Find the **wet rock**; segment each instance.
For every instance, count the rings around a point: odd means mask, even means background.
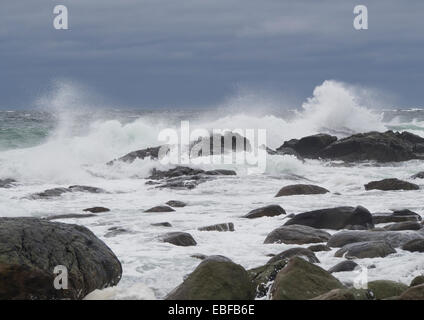
[[[363,289],[348,288],[346,289],[334,289],[317,297],[310,299],[313,300],[372,300],[374,299],[373,294],[369,290]]]
[[[375,224],[383,223],[396,222],[402,222],[411,221],[413,222],[422,220],[421,216],[414,212],[410,210],[406,209],[402,210],[396,210],[390,213],[372,213],[374,225]]]
[[[75,185],[67,188],[56,188],[48,189],[42,192],[38,193],[31,194],[28,198],[33,199],[46,199],[54,197],[58,197],[65,193],[76,192],[97,193],[105,193],[107,192],[103,189],[94,187],[86,186]]]
[[[208,256],[203,254],[194,254],[189,257],[191,257],[201,260],[205,260]]]
[[[356,268],[360,266],[355,262],[351,260],[346,260],[337,264],[328,270],[328,272],[332,273],[339,272],[343,272],[352,271],[356,269]]]
[[[424,171],[423,171],[421,172],[420,172],[410,177],[413,179],[424,179]]]
[[[331,248],[324,244],[320,244],[316,245],[312,245],[307,248],[308,249],[312,251],[313,252],[330,251],[331,251]]]
[[[172,208],[168,206],[156,206],[154,207],[153,207],[144,211],[145,212],[153,212],[157,213],[164,212],[172,212],[176,211]]]
[[[167,205],[175,208],[185,207],[186,205],[186,203],[181,201],[173,200],[169,200],[171,201],[166,202]]]
[[[418,286],[419,285],[424,284],[424,275],[420,275],[422,276],[418,276],[413,279],[410,284],[410,287]]]
[[[408,289],[408,286],[398,282],[386,280],[378,280],[374,281],[368,282],[368,289],[370,289],[373,293],[375,297],[375,299],[380,300],[385,299],[390,297],[399,296],[405,291]]]
[[[288,261],[284,259],[282,260],[278,260],[274,262],[265,264],[265,265],[252,269],[248,270],[249,277],[250,277],[253,284],[256,290],[256,297],[261,298],[267,296],[269,290],[279,271],[285,267]]]
[[[390,178],[392,179],[385,179],[378,181],[374,181],[370,182],[364,186],[366,191],[373,190],[391,191],[394,190],[419,190],[419,186],[415,184],[400,180],[395,178]]]
[[[268,154],[275,155],[288,155],[293,156],[300,160],[304,162],[304,157],[301,156],[297,151],[292,148],[286,147],[282,147],[282,146],[280,147],[271,153],[267,150]]]
[[[10,188],[14,186],[17,181],[13,179],[9,178],[5,179],[0,179],[0,188]]]
[[[77,192],[96,193],[106,193],[106,191],[105,190],[101,188],[88,186],[78,185],[74,185],[67,188],[72,192]]]
[[[111,250],[89,230],[82,226],[47,221],[43,219],[31,218],[0,218],[0,299],[81,299],[93,290],[116,285],[121,278],[122,270],[120,262]],[[54,278],[58,275],[53,273],[54,268],[59,265],[67,267],[69,280],[67,290],[56,290],[53,285]]]
[[[424,239],[415,239],[405,243],[402,247],[402,249],[407,251],[414,252],[424,252]]]
[[[162,241],[165,242],[170,243],[177,246],[193,246],[197,245],[196,241],[194,239],[189,233],[181,232],[171,232],[166,234],[161,237]]]
[[[137,159],[144,159],[146,158],[157,159],[159,158],[159,154],[160,148],[164,147],[165,155],[168,150],[170,149],[165,146],[160,146],[156,147],[153,147],[135,151],[129,153],[117,159],[108,162],[107,165],[112,165],[118,161],[120,161],[130,163],[134,162]]]
[[[270,291],[271,299],[276,300],[304,300],[313,298],[323,294],[333,289],[341,289],[344,287],[341,282],[325,270],[298,257],[293,257],[288,263],[277,275]]]
[[[393,231],[412,230],[418,230],[422,228],[422,226],[420,223],[411,221],[407,221],[405,222],[401,222],[392,224],[385,226],[384,227],[385,230]]]
[[[55,220],[68,219],[75,218],[79,219],[80,218],[85,218],[94,217],[97,215],[93,214],[63,214],[61,215],[57,215],[49,216],[44,219],[49,220]]]
[[[298,225],[292,225],[288,226],[283,226],[276,229],[271,232],[266,238],[264,244],[273,243],[298,244],[317,243],[326,241],[330,238],[330,234],[324,231],[310,227],[306,226]]]
[[[378,241],[385,241],[394,248],[401,247],[408,242],[415,239],[424,239],[424,234],[417,231],[341,231],[331,236],[327,244],[328,246],[333,247],[342,247],[348,244],[357,242]]]
[[[335,253],[335,257],[344,257],[348,259],[353,259],[357,258],[359,259],[366,258],[385,257],[390,254],[396,253],[396,250],[384,241],[372,241],[368,242],[359,242],[347,244]]]
[[[316,158],[319,151],[320,151],[331,144],[337,140],[337,137],[326,134],[317,134],[309,136],[299,139],[294,139],[284,142],[284,144],[276,150],[278,151],[282,150],[286,148],[290,148],[297,152],[300,156],[308,158]]]
[[[218,256],[209,256],[201,262],[198,266],[184,281],[184,282],[171,292],[166,298],[168,300],[252,300],[255,294],[255,290],[247,272],[243,267],[226,258]]]
[[[159,223],[153,223],[150,225],[154,226],[167,227],[172,227],[172,225],[168,222],[163,222]]]
[[[315,185],[299,184],[295,184],[297,185],[289,185],[282,188],[278,192],[275,197],[287,196],[298,195],[307,195],[320,194],[324,194],[329,192],[330,191],[326,189]]]
[[[304,248],[298,247],[300,248],[292,248],[284,251],[276,255],[270,259],[267,263],[267,264],[271,264],[280,260],[288,260],[293,257],[295,256],[302,257],[306,260],[311,263],[320,263],[319,259],[316,256],[311,250]]]
[[[422,285],[415,286],[408,289],[400,295],[399,299],[402,300],[424,300],[424,284],[420,284]]]
[[[285,225],[304,225],[320,229],[330,229],[339,230],[351,225],[358,225],[368,229],[373,227],[372,217],[369,211],[363,207],[359,206],[357,207],[340,207],[323,209],[306,212],[298,214],[293,218],[286,222]]]
[[[269,205],[259,208],[255,209],[251,211],[243,217],[251,219],[263,217],[271,217],[281,215],[285,215],[286,213],[284,209],[281,206],[277,205]]]
[[[130,233],[130,231],[124,228],[120,227],[113,227],[109,228],[107,233],[104,236],[107,238],[114,237],[122,234],[126,234]]]
[[[230,231],[230,232],[234,231],[234,224],[232,223],[224,223],[220,224],[217,224],[209,226],[198,228],[199,231],[216,231],[223,232]]]
[[[86,212],[97,213],[101,213],[110,211],[110,209],[103,207],[91,207],[93,208],[89,208],[82,210]]]

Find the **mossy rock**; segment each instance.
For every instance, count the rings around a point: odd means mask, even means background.
[[[403,293],[399,298],[401,300],[424,300],[424,284],[420,284],[422,285],[415,286],[410,288]]]
[[[372,281],[368,283],[368,287],[373,293],[375,297],[375,299],[380,300],[385,299],[390,297],[399,296],[405,291],[408,289],[408,286],[404,284],[398,282],[387,280],[375,280],[377,281]]]
[[[424,284],[424,275],[420,275],[422,276],[418,276],[413,279],[410,284],[410,287],[418,286],[419,285]]]
[[[255,293],[254,287],[246,270],[241,266],[233,262],[229,259],[221,256],[209,256],[199,264],[197,268],[186,278],[184,282],[170,293],[166,298],[168,300],[250,300],[254,299]]]
[[[373,296],[371,292],[369,290],[363,289],[347,288],[349,289],[334,289],[328,292],[314,298],[311,300],[373,300]]]
[[[278,274],[271,289],[271,298],[274,300],[304,300],[311,299],[335,289],[340,289],[344,288],[343,284],[337,279],[325,270],[299,257],[293,257],[288,263]]]

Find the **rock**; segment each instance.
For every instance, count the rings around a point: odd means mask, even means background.
[[[385,299],[390,297],[399,296],[406,290],[408,289],[408,286],[398,282],[386,280],[378,280],[374,281],[368,282],[368,289],[370,289],[373,293],[375,297],[375,299],[380,300]]]
[[[181,201],[173,200],[169,200],[171,201],[166,202],[167,205],[175,208],[185,207],[186,205],[187,204]]]
[[[83,226],[53,222],[35,218],[0,218],[0,299],[81,299],[93,290],[116,285],[121,278],[122,270],[120,262],[111,250],[89,230]],[[56,290],[52,284],[57,274],[53,273],[54,268],[60,265],[65,266],[68,271],[68,290]]]
[[[72,192],[77,192],[96,193],[106,193],[106,191],[104,189],[95,187],[78,185],[74,185],[67,188]]]
[[[295,185],[289,185],[282,188],[278,192],[275,197],[287,196],[298,195],[307,195],[320,194],[324,194],[329,192],[330,191],[326,189],[315,185],[297,184]]]
[[[145,212],[153,212],[157,213],[162,212],[172,212],[176,211],[172,208],[168,206],[156,206],[154,207],[153,207],[144,211]]]
[[[377,132],[371,132],[353,135],[349,137],[341,139],[332,143],[323,149],[316,153],[316,157],[320,157],[325,159],[340,160],[351,162],[357,161],[372,160],[380,162],[396,162],[422,158],[416,151],[417,141],[421,141],[419,137],[416,141],[403,134],[395,133],[391,130],[383,133]]]
[[[252,300],[255,295],[255,290],[247,272],[243,267],[223,257],[209,256],[201,262],[198,266],[184,281],[184,282],[171,292],[166,298],[168,300]]]
[[[368,242],[359,242],[347,244],[335,253],[335,257],[344,257],[348,259],[353,259],[357,258],[359,259],[366,258],[385,257],[390,254],[396,253],[396,250],[384,241],[372,241]]]
[[[409,241],[416,239],[424,239],[424,234],[417,231],[342,231],[332,235],[327,244],[328,246],[333,247],[342,247],[347,244],[352,243],[358,242],[375,241],[385,241],[389,244],[394,248],[397,248],[402,246]]]
[[[48,189],[42,192],[38,193],[31,194],[28,198],[31,199],[44,199],[61,196],[61,195],[65,193],[76,192],[99,193],[106,193],[106,191],[100,188],[87,186],[74,185],[67,188],[56,188]]]
[[[296,256],[302,257],[306,260],[311,263],[320,263],[319,259],[316,256],[313,252],[308,249],[299,247],[300,248],[292,248],[284,251],[276,255],[270,259],[267,263],[267,264],[271,264],[280,260],[288,260],[293,257]]]
[[[287,264],[277,275],[271,289],[271,299],[276,300],[302,300],[314,298],[333,289],[342,289],[343,285],[338,280],[325,270],[298,257],[293,257]]]
[[[153,147],[135,151],[129,153],[117,159],[108,162],[107,165],[112,165],[118,161],[120,161],[130,163],[134,162],[137,159],[146,159],[144,158],[158,159],[159,157],[159,152],[162,147],[164,147],[164,151],[166,154],[169,150],[169,147],[165,146],[159,146],[157,147]]]
[[[410,210],[406,209],[402,210],[396,210],[391,213],[376,213],[372,214],[374,224],[384,223],[395,222],[402,222],[411,221],[413,222],[422,220],[421,216],[414,212]]]
[[[189,257],[191,257],[201,260],[205,260],[208,256],[203,254],[194,254]]]
[[[318,134],[309,136],[298,139],[294,139],[284,142],[284,144],[275,151],[283,150],[285,148],[290,148],[296,151],[300,156],[308,158],[316,158],[319,151],[320,151],[331,144],[337,140],[337,137],[326,134]]]
[[[201,137],[196,141],[192,142],[190,145],[190,157],[206,156],[229,153],[230,152],[251,151],[251,145],[248,139],[235,132],[230,132],[228,131],[223,134],[214,134],[210,136],[205,137]]]
[[[94,217],[98,215],[92,214],[63,214],[61,215],[57,215],[49,216],[44,219],[49,220],[59,220],[63,219],[80,218],[85,218]]]
[[[424,179],[424,171],[423,171],[421,172],[420,172],[410,177],[413,179]]]
[[[414,252],[424,252],[424,239],[415,239],[405,243],[402,247],[402,249],[407,251]]]
[[[307,248],[308,249],[312,251],[313,252],[327,251],[331,251],[331,248],[324,244],[320,244],[316,245],[312,245]]]
[[[167,242],[177,246],[196,246],[197,244],[193,237],[188,233],[182,232],[171,232],[162,236],[162,238],[161,238],[163,242]]]
[[[265,216],[270,217],[287,214],[286,213],[285,211],[281,206],[277,205],[269,205],[267,206],[255,209],[251,211],[243,217],[246,218],[252,219],[256,218],[265,217]]]
[[[420,284],[422,285],[415,286],[408,289],[400,295],[399,299],[402,300],[424,300],[424,284]]]
[[[363,207],[359,206],[357,207],[340,207],[323,209],[306,212],[298,214],[293,218],[286,222],[285,225],[304,225],[320,229],[332,229],[337,230],[342,229],[350,225],[359,225],[365,228],[369,228],[373,227],[372,217],[369,211]]]
[[[110,209],[103,207],[91,207],[93,208],[89,208],[82,210],[86,212],[97,213],[101,213],[110,211]]]
[[[207,175],[216,176],[216,175],[229,176],[236,176],[237,174],[234,170],[218,169],[213,169],[215,170],[210,170],[203,172]]]
[[[267,148],[267,153],[273,155],[288,155],[293,156],[300,160],[304,162],[304,157],[303,157],[296,151],[292,148],[286,147],[279,147],[276,151],[270,152]]]
[[[419,285],[424,284],[424,275],[420,275],[422,276],[418,276],[413,279],[410,284],[410,287],[418,286]]]
[[[221,232],[230,231],[234,231],[234,224],[232,223],[224,223],[220,224],[217,224],[198,228],[199,231],[217,231]]]
[[[371,292],[369,290],[363,289],[347,288],[349,289],[334,289],[317,297],[310,299],[313,300],[373,300],[373,296]]]
[[[330,238],[330,234],[324,231],[316,229],[311,227],[299,225],[292,225],[288,226],[283,226],[276,229],[271,232],[266,238],[264,244],[273,243],[298,244],[317,243],[326,241]]]
[[[172,227],[172,225],[168,222],[163,222],[159,223],[153,223],[150,225],[155,226],[168,227]]]
[[[370,190],[380,190],[384,191],[399,190],[419,190],[419,186],[415,184],[404,181],[394,178],[390,179],[385,179],[378,181],[372,181],[365,185],[365,190],[369,191]]]
[[[114,237],[118,235],[130,233],[130,231],[124,228],[120,227],[112,227],[107,230],[109,230],[104,236],[107,238]]]
[[[258,267],[247,271],[256,290],[256,297],[261,298],[267,296],[269,290],[279,271],[286,266],[288,260],[282,259],[284,260],[278,260],[274,262],[265,264],[264,266]]]
[[[422,228],[422,226],[420,223],[411,221],[407,221],[405,222],[401,222],[388,225],[384,226],[384,229],[387,230],[392,231],[411,230],[418,230]]]
[[[14,186],[17,181],[13,179],[9,178],[5,178],[7,179],[0,179],[0,188],[10,188]]]
[[[337,264],[328,270],[328,272],[332,273],[339,272],[343,272],[352,271],[356,269],[356,268],[360,266],[355,262],[351,260],[346,260]]]

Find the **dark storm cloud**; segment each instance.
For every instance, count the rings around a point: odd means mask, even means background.
[[[400,104],[410,106],[422,104],[422,85],[424,78],[423,56],[424,2],[420,0],[409,1],[407,5],[397,0],[373,1],[356,1],[212,0],[90,0],[24,0],[16,1],[8,0],[2,3],[0,17],[1,107],[27,106],[56,79],[68,79],[93,89],[111,103],[136,107],[183,106],[210,105],[220,101],[240,87],[283,93],[303,99],[311,94],[314,87],[326,79],[334,79],[379,89],[397,96]],[[369,8],[369,31],[357,31],[353,29],[353,6],[364,3]],[[53,28],[53,6],[60,4],[68,6],[70,31],[58,31]]]

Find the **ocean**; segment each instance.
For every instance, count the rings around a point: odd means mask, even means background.
[[[203,183],[191,190],[157,189],[145,183],[152,169],[168,167],[155,160],[137,160],[130,164],[118,162],[111,166],[105,164],[132,151],[160,145],[158,135],[165,128],[179,129],[181,121],[190,121],[190,128],[253,129],[266,129],[267,146],[275,149],[287,140],[318,133],[329,133],[342,137],[359,132],[392,130],[407,131],[424,137],[424,108],[402,109],[391,107],[381,108],[357,103],[354,94],[336,83],[328,82],[315,89],[313,96],[300,106],[286,109],[267,108],[263,105],[212,108],[140,110],[133,109],[93,107],[64,103],[47,104],[27,110],[0,110],[0,179],[12,178],[18,181],[16,187],[0,189],[0,216],[13,217],[22,216],[45,217],[62,214],[77,213],[88,207],[101,206],[112,209],[91,218],[62,220],[63,222],[80,224],[89,228],[112,249],[122,263],[124,275],[118,286],[94,292],[87,298],[120,299],[162,299],[174,288],[197,266],[200,260],[191,256],[195,254],[224,255],[247,269],[263,265],[274,254],[298,245],[262,244],[267,234],[285,222],[282,216],[250,220],[240,218],[252,209],[271,204],[280,204],[288,214],[338,206],[364,206],[372,212],[386,212],[392,209],[410,209],[424,217],[423,194],[424,181],[414,180],[422,189],[414,191],[365,191],[363,185],[370,181],[393,177],[409,181],[412,175],[424,170],[424,161],[418,160],[396,163],[377,164],[370,162],[347,164],[340,161],[301,160],[289,155],[267,155],[265,172],[248,175],[243,164],[217,164],[208,166],[235,170],[238,175],[220,178]],[[385,279],[399,281],[407,284],[424,269],[424,259],[420,253],[412,253],[398,249],[397,253],[384,258],[361,259],[357,262],[363,266],[376,266],[367,270],[369,280]],[[50,199],[28,199],[27,195],[56,187],[66,187],[71,185],[87,185],[105,189],[107,193],[69,193]],[[328,194],[274,198],[275,194],[283,186],[296,183],[314,183],[332,191]],[[196,240],[198,246],[180,247],[159,241],[159,236],[170,231],[188,231]],[[170,200],[186,201],[187,206],[170,213],[148,213],[142,212],[151,207],[163,204]],[[319,266],[328,269],[339,262],[341,258],[334,258],[334,250],[315,253],[320,261]],[[235,232],[201,232],[198,227],[233,221]],[[351,282],[356,275],[354,271],[333,274],[343,281]],[[110,227],[119,227],[129,231],[112,237],[105,237]],[[171,228],[150,225],[158,222],[171,222]]]

